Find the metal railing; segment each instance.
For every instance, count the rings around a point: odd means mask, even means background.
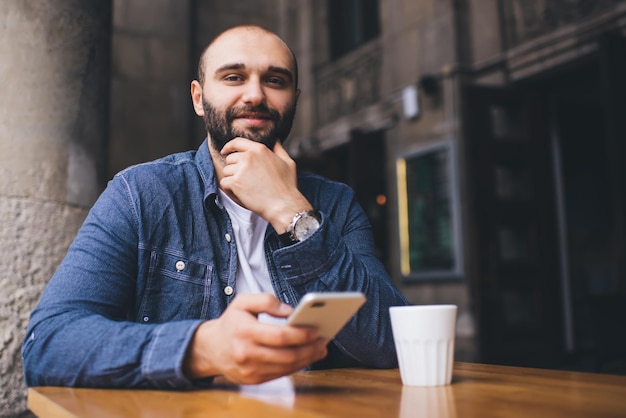
[[[317,121],[319,125],[324,125],[380,101],[380,79],[382,62],[381,43],[377,40],[369,43],[336,61],[325,64],[316,71],[315,78],[315,89],[317,93]]]

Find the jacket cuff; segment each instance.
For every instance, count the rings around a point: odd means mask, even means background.
[[[307,239],[289,246],[278,249],[274,254],[276,265],[281,276],[293,285],[305,283],[311,279],[315,280],[335,264],[337,257],[342,253],[338,250],[343,243],[343,240],[325,214],[320,212],[322,219],[319,229]]]
[[[142,365],[142,374],[154,387],[168,389],[186,389],[195,387],[194,382],[185,376],[183,370],[183,363],[187,349],[196,330],[203,320],[188,320],[186,321],[177,321],[160,324],[154,329],[152,338],[145,349]]]

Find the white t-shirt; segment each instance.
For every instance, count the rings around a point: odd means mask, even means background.
[[[223,191],[219,190],[224,206],[230,217],[233,228],[238,256],[238,265],[236,279],[236,293],[274,293],[268,269],[263,245],[265,233],[268,223],[258,215],[240,206],[226,195]]]

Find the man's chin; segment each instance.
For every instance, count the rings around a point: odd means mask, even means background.
[[[249,139],[255,142],[261,143],[267,146],[272,151],[277,140],[274,134],[270,135],[261,134],[253,132],[246,132],[244,133],[236,133],[236,137],[237,136]]]

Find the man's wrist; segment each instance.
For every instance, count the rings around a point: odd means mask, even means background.
[[[295,215],[300,212],[314,210],[313,206],[310,203],[303,195],[299,194],[300,195],[287,197],[279,202],[275,202],[272,206],[267,208],[268,212],[262,215],[273,227],[277,234],[282,234],[286,232],[291,224]]]
[[[201,379],[215,376],[220,374],[218,370],[210,365],[207,355],[207,351],[204,346],[201,347],[201,341],[205,340],[200,334],[205,332],[210,333],[207,328],[213,327],[213,321],[206,321],[201,324],[194,333],[187,349],[183,360],[182,369],[184,374],[188,379],[193,380]]]

